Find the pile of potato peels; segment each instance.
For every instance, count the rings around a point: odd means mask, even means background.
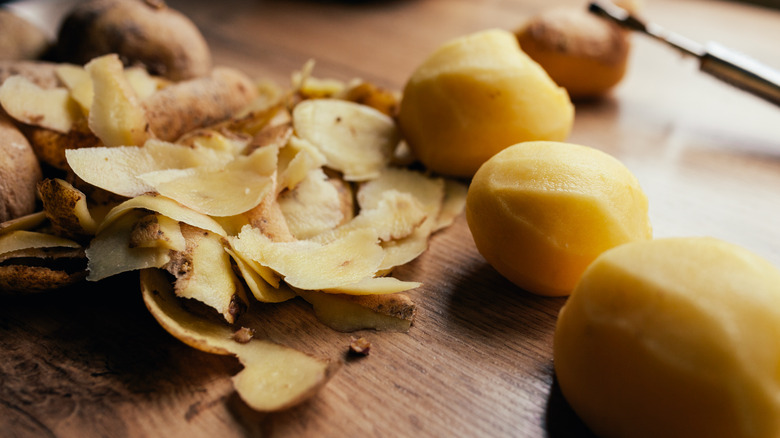
[[[166,330],[195,349],[237,357],[245,368],[233,378],[236,390],[250,407],[264,411],[284,409],[309,397],[327,381],[331,368],[329,362],[253,336],[252,330],[241,327],[241,316],[262,303],[276,303],[299,297],[307,301],[323,324],[341,331],[368,329],[407,331],[415,317],[415,304],[403,292],[418,287],[421,283],[395,279],[389,273],[426,251],[431,234],[450,225],[465,205],[466,185],[414,170],[393,116],[399,96],[358,79],[348,83],[311,77],[312,62],[295,74],[288,89],[252,79],[233,69],[218,66],[205,75],[179,81],[152,74],[143,67],[125,65],[121,57],[113,53],[95,57],[85,63],[0,64],[0,142],[25,152],[27,159],[4,160],[2,193],[7,204],[34,183],[33,212],[6,208],[0,228],[0,287],[5,294],[43,292],[86,281],[96,281],[128,271],[139,271],[142,295],[149,310]],[[189,310],[191,299],[211,309],[211,315]]]

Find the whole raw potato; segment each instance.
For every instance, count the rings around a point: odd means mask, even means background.
[[[604,95],[621,81],[627,70],[630,48],[630,40],[628,31],[613,23],[589,13],[584,9],[576,8],[556,8],[547,10],[530,19],[516,34],[522,50],[543,67],[557,84],[567,89],[572,98],[590,98]]]
[[[48,50],[50,43],[45,33],[40,29],[25,19],[7,10],[0,9],[0,60],[33,60],[41,57]]]
[[[513,34],[503,30],[488,30],[455,39],[443,45],[426,59],[415,71],[404,88],[399,117],[400,127],[412,151],[427,168],[438,173],[455,176],[472,176],[483,162],[506,147],[520,142],[538,140],[562,141],[568,136],[573,122],[574,108],[565,90],[557,86],[542,68],[521,51]]]
[[[36,186],[42,175],[40,166],[32,148],[22,133],[4,115],[0,114],[0,223],[8,220],[31,213],[36,209]]]
[[[626,244],[605,252],[588,269],[560,313],[554,339],[554,365],[560,388],[573,409],[599,437],[730,437],[780,437],[780,271],[762,258],[738,246],[711,238],[670,238]]]
[[[648,212],[648,201],[635,176],[617,159],[597,149],[562,142],[525,142],[506,148],[483,164],[473,178],[467,194],[466,218],[477,248],[486,261],[505,277],[527,291],[546,296],[562,296],[570,293],[589,264],[604,251],[627,242],[650,239],[652,232]]]
[[[176,81],[203,76],[209,73],[212,65],[210,51],[200,31],[186,16],[166,6],[162,0],[87,0],[76,5],[65,18],[59,30],[57,50],[60,61],[85,64],[96,57],[111,53],[117,53],[126,65],[142,64],[153,74]]]

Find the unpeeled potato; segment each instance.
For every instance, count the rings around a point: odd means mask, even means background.
[[[39,28],[22,17],[4,9],[0,9],[0,59],[11,60],[31,60],[38,59],[48,50],[50,43],[45,33]]]
[[[77,4],[64,19],[58,33],[57,52],[61,61],[84,64],[94,58],[111,53],[117,53],[126,65],[141,64],[151,73],[178,81],[207,75],[211,69],[211,55],[205,39],[191,20],[177,11],[167,7],[163,0],[91,0]]]
[[[555,8],[543,12],[531,18],[526,24],[515,32],[522,50],[542,66],[556,83],[566,89],[571,97],[576,99],[597,97],[605,94],[622,80],[627,70],[630,48],[630,40],[628,31],[613,23],[589,13],[585,9]]]
[[[33,150],[26,138],[6,117],[0,115],[0,222],[16,218],[33,212],[36,206],[36,184],[43,178],[40,166]]]

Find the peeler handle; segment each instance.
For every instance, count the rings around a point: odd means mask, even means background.
[[[762,64],[755,60],[716,43],[707,43],[704,54],[700,58],[700,70],[734,86],[768,101],[780,107],[780,73]]]

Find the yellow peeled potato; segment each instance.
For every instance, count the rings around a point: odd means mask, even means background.
[[[552,296],[568,295],[588,265],[605,250],[631,241],[650,239],[652,232],[648,215],[648,202],[636,178],[622,163],[604,152],[584,146],[555,142],[526,142],[509,147],[488,160],[475,175],[467,193],[466,214],[468,224],[479,252],[498,272],[523,289],[538,294]]]
[[[572,407],[596,435],[607,437],[730,437],[780,437],[780,271],[762,258],[738,246],[711,238],[696,237],[661,239],[627,244],[605,252],[587,270],[560,313],[554,339],[555,372],[563,394]]]
[[[494,29],[460,37],[445,44],[431,54],[414,72],[404,88],[399,116],[401,130],[412,151],[429,170],[452,176],[472,176],[479,166],[494,154],[509,146],[520,142],[538,140],[561,141],[567,137],[572,127],[574,108],[565,90],[557,86],[540,66],[520,50],[515,36],[510,32]]]

